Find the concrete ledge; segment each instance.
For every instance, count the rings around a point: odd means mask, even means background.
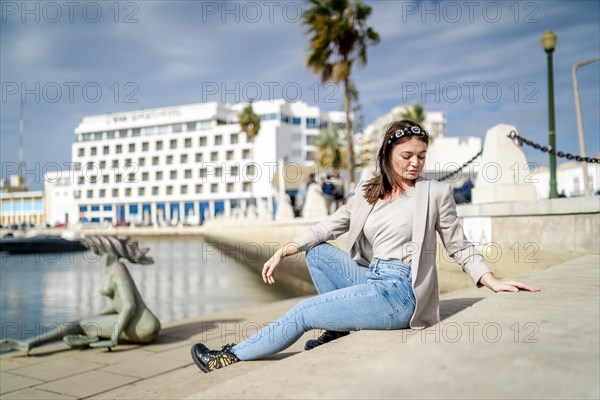
[[[581,214],[600,213],[600,196],[591,196],[587,197],[546,199],[529,202],[508,202],[488,204],[466,204],[457,206],[457,213],[459,217],[483,217],[487,216],[494,217],[509,216],[513,217],[518,216],[539,216],[552,215]]]

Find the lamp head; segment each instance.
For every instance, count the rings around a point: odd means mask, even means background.
[[[545,51],[549,53],[553,52],[555,48],[557,40],[557,36],[552,31],[548,30],[543,34],[543,35],[541,39],[542,45]]]

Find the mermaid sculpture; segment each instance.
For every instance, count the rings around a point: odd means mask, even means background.
[[[111,307],[99,314],[64,324],[54,329],[23,341],[7,339],[0,341],[0,352],[15,350],[24,351],[28,354],[31,349],[40,345],[62,339],[70,348],[80,348],[89,347],[110,349],[122,341],[133,343],[147,343],[155,339],[161,328],[160,322],[154,314],[147,308],[126,266],[119,261],[122,257],[133,263],[140,264],[153,264],[153,258],[146,256],[149,248],[139,249],[137,241],[132,241],[111,236],[89,236],[82,240],[83,244],[95,253],[101,256],[103,275],[99,292],[110,299]]]

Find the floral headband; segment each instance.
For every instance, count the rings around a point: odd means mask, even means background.
[[[415,125],[410,127],[405,127],[401,129],[396,130],[395,132],[391,134],[390,138],[387,143],[390,144],[394,141],[403,137],[410,136],[420,136],[429,137],[428,132],[418,126]]]

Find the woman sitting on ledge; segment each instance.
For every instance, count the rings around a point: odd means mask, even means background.
[[[458,219],[450,185],[421,178],[429,141],[428,133],[417,124],[407,120],[390,123],[378,154],[378,174],[359,188],[349,202],[323,221],[278,250],[264,265],[262,275],[265,283],[274,284],[275,271],[282,258],[304,251],[311,276],[319,295],[300,302],[282,317],[239,344],[225,346],[220,350],[210,350],[200,342],[191,348],[194,363],[206,373],[242,360],[254,360],[284,350],[311,329],[327,329],[318,339],[308,341],[304,349],[308,350],[346,335],[351,331],[393,329],[423,329],[440,321],[438,283],[436,264],[436,232],[438,232],[448,252],[478,286],[485,286],[494,291],[538,291],[539,289],[514,281],[500,281],[494,276],[477,250],[466,239]],[[349,254],[326,242],[347,232]]]
[[[149,249],[139,249],[137,242],[110,236],[90,236],[83,239],[83,244],[101,257],[103,276],[99,292],[110,299],[111,307],[99,314],[76,321],[64,324],[54,329],[23,341],[8,339],[0,341],[0,352],[17,350],[29,352],[32,348],[62,339],[72,348],[93,347],[101,347],[110,349],[122,341],[133,343],[146,343],[152,341],[158,334],[161,328],[160,322],[146,306],[127,268],[119,259],[124,258],[133,263],[140,264],[153,264],[153,258],[145,256]]]

